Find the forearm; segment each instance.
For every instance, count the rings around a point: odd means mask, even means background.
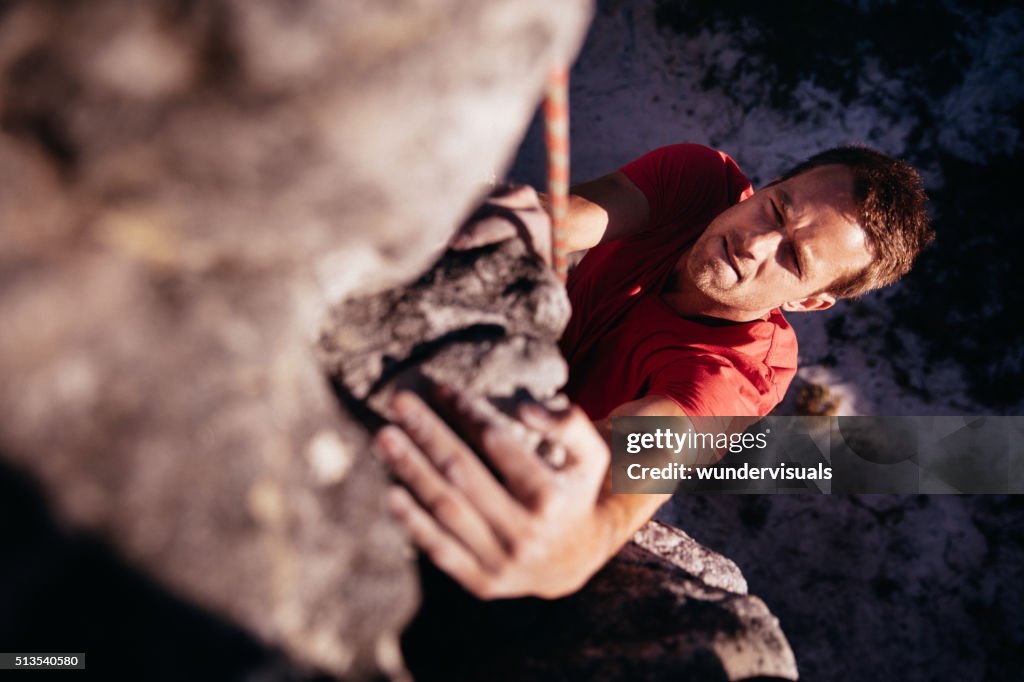
[[[595,516],[597,531],[602,537],[601,543],[605,560],[610,559],[629,541],[637,530],[643,526],[672,495],[667,493],[631,494],[616,494],[610,492],[610,477],[596,505]]]
[[[612,492],[611,473],[609,468],[595,510],[595,519],[598,530],[602,535],[602,545],[606,558],[613,556],[632,536],[667,500],[671,498],[671,494],[628,494]],[[610,417],[594,423],[595,427],[610,447],[612,423]]]
[[[612,493],[611,472],[609,467],[595,509],[595,523],[602,538],[606,558],[613,556],[632,536],[645,523],[650,520],[660,507],[672,497],[672,493]],[[611,450],[612,444],[612,416],[685,416],[676,404],[660,396],[651,396],[620,406],[608,417],[594,422],[595,428]]]

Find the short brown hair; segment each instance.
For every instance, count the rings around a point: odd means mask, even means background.
[[[829,293],[840,298],[856,298],[874,289],[895,283],[908,272],[922,249],[933,241],[935,235],[930,226],[927,211],[927,199],[919,173],[906,161],[888,156],[865,146],[849,145],[834,148],[818,153],[786,172],[779,182],[818,167],[828,165],[842,165],[850,169],[854,177],[854,196],[858,206],[858,221],[865,233],[873,260],[866,268],[855,274],[838,280],[825,290]]]

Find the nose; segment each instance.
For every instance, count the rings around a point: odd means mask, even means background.
[[[776,252],[783,237],[779,230],[759,230],[753,229],[742,232],[736,243],[735,250],[738,256],[752,259],[756,262],[761,262],[769,258]]]

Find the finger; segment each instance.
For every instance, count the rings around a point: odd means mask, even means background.
[[[532,246],[537,254],[546,262],[550,262],[552,231],[550,219],[543,210],[539,209],[535,211],[518,211],[517,216],[523,221]]]
[[[521,186],[502,196],[489,198],[488,203],[494,205],[504,207],[512,210],[516,219],[521,222],[525,230],[524,239],[528,238],[530,243],[539,256],[546,262],[550,263],[552,233],[551,218],[545,210],[536,191],[531,186]]]
[[[487,199],[488,203],[494,204],[513,209],[528,209],[532,208],[541,209],[542,207],[539,196],[535,189],[531,186],[527,185],[518,185],[510,188],[500,194],[493,195]]]
[[[537,509],[552,491],[554,483],[553,471],[539,456],[536,449],[541,439],[515,420],[508,417],[495,408],[484,398],[456,391],[448,387],[440,387],[437,392],[439,404],[457,427],[469,440],[475,444],[483,457],[492,464],[516,499],[529,509]]]
[[[403,432],[394,426],[383,428],[376,439],[378,450],[395,474],[422,503],[423,507],[488,569],[495,569],[504,558],[504,542],[498,539],[489,525],[455,487],[449,484]]]
[[[501,484],[484,465],[476,454],[439,416],[414,394],[401,391],[392,403],[397,421],[416,445],[430,460],[438,472],[454,485],[505,543],[515,536],[526,519],[526,512],[517,500]]]
[[[474,556],[444,530],[416,501],[409,492],[400,487],[396,486],[390,489],[388,495],[388,506],[392,514],[402,525],[410,536],[410,540],[426,554],[435,565],[472,592],[477,593],[482,590],[489,578]]]
[[[457,250],[468,250],[500,242],[514,237],[518,234],[515,225],[506,218],[499,215],[495,215],[475,222],[465,227],[451,242],[451,247]]]
[[[575,406],[563,411],[552,411],[534,403],[521,405],[517,413],[526,425],[544,435],[545,438],[565,448],[567,457],[565,465],[560,471],[579,478],[583,484],[589,485],[604,478],[610,463],[610,455],[607,444],[588,417],[579,407]]]

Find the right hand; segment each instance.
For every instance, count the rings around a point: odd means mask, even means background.
[[[411,394],[399,393],[392,404],[397,424],[383,428],[376,438],[377,451],[404,486],[391,489],[388,504],[416,544],[435,564],[482,600],[525,596],[562,597],[579,589],[610,557],[617,546],[609,542],[609,522],[600,512],[598,501],[610,461],[608,447],[579,407],[560,414],[532,405],[520,409],[521,424],[509,418],[495,419],[491,411],[476,406],[481,399],[450,391],[441,398],[442,407],[501,478],[497,479],[471,447],[423,402]],[[556,470],[542,460],[524,434],[529,429],[567,450],[566,466]]]

